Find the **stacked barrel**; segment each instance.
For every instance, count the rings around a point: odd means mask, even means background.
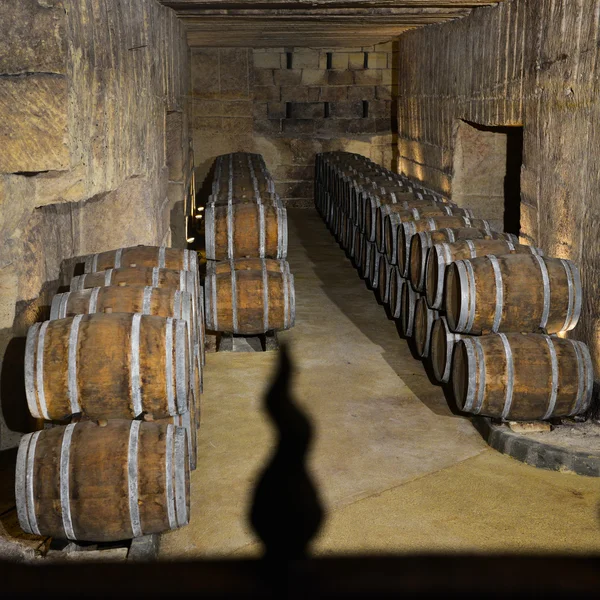
[[[53,297],[49,320],[32,325],[26,338],[25,377],[28,406],[32,416],[50,422],[71,420],[69,424],[47,428],[22,437],[18,453],[16,479],[16,496],[19,521],[25,532],[72,540],[115,541],[173,529],[189,521],[189,473],[196,465],[196,437],[199,424],[204,348],[203,306],[195,252],[163,247],[136,246],[69,260],[70,290]],[[73,277],[74,270],[84,271]]]
[[[475,218],[471,210],[459,207],[398,174],[389,171],[358,154],[335,152],[316,155],[315,205],[326,223],[381,301],[388,306],[392,317],[399,320],[401,333],[412,341],[416,353],[430,364],[437,382],[451,385],[459,410],[505,420],[540,420],[582,414],[588,409],[592,396],[593,370],[589,349],[581,342],[565,338],[566,332],[576,327],[581,311],[581,282],[577,266],[567,259],[545,257],[540,249],[520,244],[516,235],[494,231],[487,221]]]
[[[294,278],[286,261],[288,240],[287,214],[261,155],[248,153],[232,153],[216,158],[211,194],[205,210],[206,275],[204,285],[206,324],[208,330],[233,334],[252,335],[291,328],[295,320]]]

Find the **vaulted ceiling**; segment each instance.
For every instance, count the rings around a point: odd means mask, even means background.
[[[466,16],[474,7],[498,3],[487,0],[271,0],[263,1],[241,0],[162,0],[163,4],[174,9],[187,25],[190,46],[294,47],[303,46],[324,47],[347,46],[366,46],[387,41],[407,30],[412,28]]]

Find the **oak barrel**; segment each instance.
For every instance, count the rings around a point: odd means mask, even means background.
[[[370,247],[369,272],[368,281],[372,289],[378,289],[379,281],[379,267],[380,265],[379,260],[380,254],[377,250],[376,245],[373,241]]]
[[[289,264],[283,260],[264,259],[252,258],[233,261],[208,262],[205,283],[205,312],[206,326],[208,330],[250,335],[264,333],[271,330],[291,329],[295,321],[295,301],[294,278],[289,269]]]
[[[21,528],[27,533],[80,541],[103,542],[122,540],[170,530],[187,524],[189,520],[190,490],[188,449],[185,429],[169,424],[150,423],[139,421],[112,420],[102,427],[90,420],[27,434],[21,439],[17,457],[15,490],[18,517]]]
[[[190,470],[195,470],[197,466],[197,440],[198,430],[195,417],[193,404],[191,401],[190,406],[190,410],[182,414],[157,420],[152,422],[163,424],[171,424],[184,429],[186,433]]]
[[[569,260],[529,254],[511,254],[499,256],[492,255],[455,261],[448,266],[444,296],[448,323],[453,332],[477,334],[493,332],[537,332],[556,333],[573,329],[577,323],[581,312],[582,292],[579,271],[575,264]]]
[[[582,342],[538,334],[503,333],[476,337],[471,335],[456,342],[452,368],[452,383],[458,407],[461,411],[508,420],[538,420],[582,414],[587,410],[591,401],[594,375],[590,353],[586,345]]]
[[[282,259],[286,257],[288,241],[287,213],[285,208],[271,204],[255,203],[240,203],[242,204],[212,205],[207,205],[205,211],[205,230],[206,258],[212,260],[223,260],[250,257]]]
[[[191,364],[187,323],[183,320],[133,313],[98,313],[34,324],[28,331],[25,354],[25,380],[28,405],[32,416],[49,420],[61,420],[70,415],[80,413],[90,418],[133,418],[148,412],[158,419],[187,411]]]
[[[536,254],[543,255],[542,251],[537,248],[516,243],[507,239],[466,239],[450,243],[444,242],[432,245],[427,255],[425,271],[425,286],[427,300],[430,308],[442,309],[445,274],[447,265],[456,260],[467,258],[474,258],[488,254],[500,255],[513,253],[520,254]]]
[[[434,375],[438,382],[443,383],[448,382],[450,378],[453,352],[455,343],[464,336],[451,332],[444,316],[440,316],[433,324],[431,333],[430,352],[430,357]]]
[[[415,310],[414,321],[414,336],[416,349],[419,356],[424,358],[429,356],[432,330],[434,322],[438,318],[439,314],[437,310],[431,309],[428,306],[424,296],[420,296],[417,301]]]
[[[399,223],[397,234],[397,262],[403,276],[409,277],[409,266],[410,246],[413,236],[421,232],[430,232],[438,230],[457,229],[471,228],[484,230],[487,237],[492,237],[492,231],[488,222],[482,219],[470,219],[467,217],[444,216],[446,217],[433,217],[416,221]]]
[[[379,263],[378,270],[378,290],[380,299],[384,304],[388,304],[389,300],[389,291],[391,275],[390,271],[392,267],[388,262],[384,253],[379,253],[378,256]]]

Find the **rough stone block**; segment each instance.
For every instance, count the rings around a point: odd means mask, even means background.
[[[310,102],[314,102],[319,101],[320,97],[320,88],[318,87],[309,87],[308,90],[308,101]]]
[[[267,107],[268,114],[268,118],[273,119],[286,118],[286,103],[282,102],[276,103],[268,103]]]
[[[0,173],[45,171],[50,170],[67,170],[70,165],[70,153],[68,143],[68,82],[64,76],[45,74],[0,78]]]
[[[253,68],[253,81],[254,85],[274,85],[274,71],[271,69]]]
[[[193,120],[193,126],[195,130],[212,131],[220,131],[222,126],[222,116],[212,117],[205,117],[195,116]]]
[[[212,100],[202,100],[194,99],[192,103],[192,114],[196,117],[202,117],[221,116],[223,111],[222,110],[222,104],[220,101]]]
[[[377,117],[373,116],[376,122],[376,133],[387,133],[393,130],[392,118],[391,115],[386,118],[384,117]]]
[[[316,86],[327,85],[328,73],[325,69],[304,69],[302,72],[302,85]]]
[[[320,100],[324,101],[333,102],[345,101],[347,98],[347,86],[329,86],[325,87],[320,87]]]
[[[373,47],[376,52],[381,52],[388,53],[392,52],[394,48],[394,42],[390,41],[389,42],[385,42],[377,44]]]
[[[251,117],[253,113],[252,101],[246,100],[241,100],[237,101],[223,102],[221,115],[225,117]]]
[[[222,99],[245,98],[249,98],[249,77],[248,50],[244,48],[226,48],[219,51],[220,71],[220,91]]]
[[[296,181],[311,180],[314,176],[314,165],[305,166],[289,165],[277,165],[272,172],[274,178],[279,181]]]
[[[285,102],[287,101],[294,102],[308,102],[308,88],[304,86],[281,86],[281,100]]]
[[[279,135],[281,132],[281,119],[254,119],[254,133],[259,135],[272,136]]]
[[[384,100],[375,100],[369,102],[369,116],[377,118],[391,118],[391,102]]]
[[[258,53],[255,51],[253,55],[254,66],[259,69],[279,69],[281,66],[281,53],[277,52],[272,52]]]
[[[388,54],[384,52],[373,52],[368,54],[368,69],[386,69],[388,66]]]
[[[359,119],[352,119],[347,122],[346,132],[350,134],[374,134],[376,131],[376,124],[375,119],[371,118],[363,118]]]
[[[279,102],[281,99],[281,88],[278,86],[272,85],[274,86],[254,86],[254,101]]]
[[[318,51],[309,49],[303,49],[293,52],[292,67],[295,69],[301,69],[305,68],[312,69],[319,69],[319,60],[320,54]]]
[[[192,89],[193,95],[200,98],[217,98],[220,96],[219,87],[219,50],[215,48],[208,48],[206,49],[194,49],[191,55]]]
[[[384,83],[382,74],[387,72],[383,70],[369,69],[363,70],[358,70],[354,72],[354,81],[356,85],[366,85],[375,86],[381,84],[391,84],[391,79],[388,83]]]
[[[286,182],[276,182],[276,192],[283,198],[307,198],[311,197],[313,193],[314,183],[310,181]]]
[[[294,119],[307,119],[322,118],[324,114],[324,105],[321,101],[316,103],[292,103],[292,115]]]
[[[2,20],[0,24],[0,74],[43,73],[66,74],[67,40],[66,31],[66,15],[62,1],[48,0],[44,2],[37,0],[19,0],[2,2]]]
[[[303,71],[300,69],[293,68],[295,69],[279,69],[274,71],[274,83],[277,85],[300,85],[302,81],[303,75]]]
[[[335,50],[332,54],[332,69],[339,70],[347,70],[349,65],[349,54],[345,52],[335,52]]]
[[[348,55],[348,68],[351,70],[364,70],[364,52],[355,52]]]
[[[314,131],[314,121],[311,119],[300,119],[292,118],[282,120],[282,132],[287,135],[291,135],[312,134]]]
[[[366,100],[370,101],[375,99],[375,87],[371,86],[358,86],[349,86],[347,89],[347,99],[350,101],[361,100]]]
[[[166,163],[169,170],[169,181],[183,181],[185,176],[184,172],[185,166],[184,156],[183,135],[184,117],[182,112],[169,112],[166,117]]]
[[[253,117],[242,118],[234,117],[230,118],[224,117],[222,121],[222,129],[223,133],[241,135],[253,133]]]
[[[375,88],[375,95],[378,100],[391,100],[392,98],[393,86],[389,85],[382,85]]]
[[[354,101],[352,102],[333,102],[330,106],[330,116],[333,118],[362,118],[363,110],[363,106],[362,101]]]
[[[252,114],[255,119],[264,119],[268,118],[268,103],[262,102],[252,102]]]
[[[379,71],[380,75],[380,81],[382,85],[393,85],[394,81],[394,74],[392,70],[390,69],[383,69]]]
[[[353,73],[347,70],[343,71],[331,70],[327,72],[327,85],[353,85]]]

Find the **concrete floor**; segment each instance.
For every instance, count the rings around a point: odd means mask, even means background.
[[[296,369],[294,388],[296,397],[313,418],[317,433],[309,461],[327,511],[327,520],[313,547],[315,553],[460,551],[553,552],[600,552],[600,481],[571,474],[537,470],[489,449],[467,419],[452,414],[441,388],[431,384],[421,363],[413,358],[406,342],[399,337],[395,326],[363,282],[314,210],[290,209],[289,262],[295,277],[297,309],[296,328],[279,336],[289,344]],[[192,520],[189,526],[162,537],[161,555],[163,559],[257,555],[261,549],[245,521],[255,475],[267,459],[273,439],[270,426],[261,412],[262,396],[270,380],[276,359],[275,353],[220,353],[207,355],[204,400],[197,469],[192,476]]]

